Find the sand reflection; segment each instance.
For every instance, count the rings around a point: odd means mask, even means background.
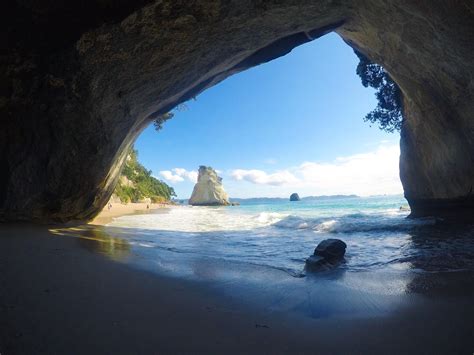
[[[117,261],[125,261],[131,256],[131,244],[125,239],[111,236],[100,227],[82,226],[82,227],[50,229],[50,232],[57,235],[72,237],[77,238],[78,244],[91,252],[98,253]]]

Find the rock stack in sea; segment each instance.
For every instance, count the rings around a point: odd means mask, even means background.
[[[189,204],[195,206],[209,206],[230,205],[228,196],[223,187],[222,182],[222,178],[218,176],[216,172],[212,167],[200,166],[199,169],[198,180],[194,188],[190,199],[189,200]]]
[[[299,197],[298,193],[292,193],[290,196],[290,201],[300,201],[300,197]]]

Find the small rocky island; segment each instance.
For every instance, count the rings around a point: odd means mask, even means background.
[[[225,206],[230,205],[229,198],[222,185],[222,178],[218,176],[216,172],[213,168],[205,166],[199,166],[198,180],[194,188],[190,199],[189,200],[189,204],[195,206]]]
[[[300,197],[299,197],[298,193],[292,193],[290,196],[290,201],[300,201]]]

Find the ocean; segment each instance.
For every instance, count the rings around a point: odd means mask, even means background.
[[[282,199],[259,199],[239,200],[240,206],[207,207],[178,206],[142,215],[129,215],[114,219],[105,229],[111,235],[118,235],[137,253],[170,272],[187,274],[201,260],[213,261],[222,265],[230,262],[242,265],[254,265],[281,270],[294,277],[302,277],[306,275],[304,267],[306,258],[312,254],[316,245],[324,239],[335,238],[343,240],[347,245],[345,260],[338,268],[346,272],[355,272],[376,270],[429,272],[474,270],[474,233],[472,228],[439,225],[434,218],[408,219],[407,201],[401,196],[351,197],[330,197],[310,198],[295,202]]]

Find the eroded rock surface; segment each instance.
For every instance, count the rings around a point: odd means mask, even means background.
[[[68,1],[66,5],[43,0],[28,2],[17,0],[1,8],[1,42],[4,50],[0,52],[0,220],[54,221],[85,220],[92,218],[107,202],[115,186],[128,149],[136,137],[155,117],[236,73],[286,54],[293,48],[335,30],[347,43],[386,68],[403,91],[406,120],[402,128],[400,174],[413,215],[463,216],[474,219],[474,59],[474,7],[471,0],[408,0],[404,1],[346,0],[233,1],[229,2],[211,0],[191,1],[158,0],[154,1]]]
[[[194,187],[191,197],[189,200],[189,204],[195,206],[213,206],[230,205],[229,198],[222,185],[222,178],[218,176],[215,170],[210,167],[200,166],[198,176],[198,180]]]

